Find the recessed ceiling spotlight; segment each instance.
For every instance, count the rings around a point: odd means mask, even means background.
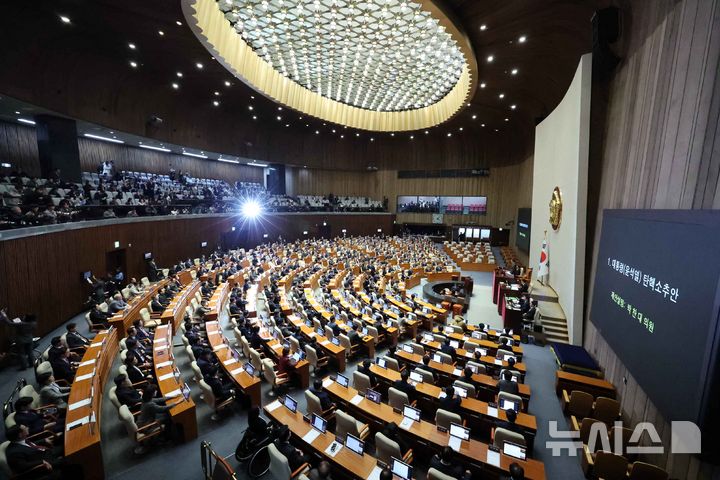
[[[448,132],[447,135],[447,137],[451,137],[452,135],[452,133]]]
[[[277,117],[276,117],[278,121],[281,121],[282,119],[282,117],[278,115]]]
[[[344,135],[341,134],[340,137],[341,139],[344,138]]]
[[[309,124],[306,124],[306,127],[309,127]]]
[[[484,88],[486,87],[486,83],[484,82],[483,81],[480,85],[480,88]]]
[[[461,131],[463,131],[463,127],[459,127],[459,131],[463,132]]]
[[[472,117],[473,120],[477,119],[477,115],[475,114],[473,114]]]
[[[199,62],[195,64],[197,65],[196,66],[198,69],[202,69],[203,68],[203,64]]]
[[[184,77],[183,76],[183,73],[178,71],[177,73],[176,71],[176,76],[180,78]]]
[[[511,74],[513,75],[517,75],[518,71],[518,70],[519,69],[515,68],[511,70]]]
[[[507,122],[509,121],[509,118],[505,118],[504,121]]]
[[[136,48],[136,45],[133,43],[128,43],[128,47],[133,50],[137,49]]]
[[[250,98],[254,100],[255,98],[255,97],[251,95],[251,97]]]
[[[134,61],[131,60],[129,63],[132,68],[137,68],[138,64]]]
[[[516,105],[514,104],[509,107],[513,110],[517,109],[516,108]]]
[[[159,29],[158,33],[160,36],[164,36],[164,31],[160,30]]]
[[[481,125],[481,127],[485,128],[483,127],[487,126],[483,123]]]
[[[395,135],[395,133],[393,132],[391,132],[390,136],[394,137]]]
[[[67,24],[71,23],[71,19],[69,17],[62,15],[59,16],[59,17],[62,22],[66,24]]]
[[[504,93],[501,93],[497,96],[501,99],[503,99],[505,97]]]
[[[485,31],[487,28],[486,24],[482,24],[481,26],[480,24],[480,29],[481,31]]]
[[[221,95],[220,94],[220,92],[218,91],[214,91],[214,95],[217,96]]]
[[[522,36],[520,36],[518,40],[519,43],[524,43],[527,39],[528,38],[524,35]]]
[[[18,115],[20,114],[20,111],[15,111],[15,114]]]
[[[253,115],[252,119],[253,117],[253,120],[257,120],[257,116]]]
[[[220,105],[220,102],[216,100],[215,100],[212,102],[215,107],[216,105],[216,107]]]
[[[178,20],[176,21],[176,25],[181,26],[182,26],[182,22]]]
[[[253,106],[251,105],[249,105],[248,108],[248,110],[252,111],[253,110]]]
[[[285,127],[289,127],[290,125],[289,124],[285,124]]]
[[[278,111],[282,111],[282,107],[278,107],[277,109]]]
[[[336,133],[336,130],[334,129],[332,129],[332,133]]]
[[[371,142],[374,142],[374,138],[372,136],[370,139]]]
[[[468,107],[472,106],[470,105],[472,104],[468,102],[466,105]]]
[[[494,61],[494,57],[493,55],[489,55],[487,58],[487,62],[490,63],[492,63]]]
[[[412,140],[414,139],[414,135],[410,135],[409,139],[410,137],[410,140]]]
[[[320,133],[319,130],[316,130],[315,133],[316,135]]]
[[[426,130],[423,132],[427,135],[430,133],[428,132],[430,131]]]
[[[231,86],[231,82],[226,80],[224,83],[226,87],[230,87]]]
[[[172,88],[177,90],[178,88],[179,90],[179,84],[177,83],[172,83]]]

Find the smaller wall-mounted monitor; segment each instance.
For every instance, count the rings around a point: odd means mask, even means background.
[[[201,247],[203,248],[207,246],[207,242],[201,242]]]
[[[152,259],[152,253],[150,252],[148,252],[144,254],[144,258],[145,260],[149,260]]]
[[[521,251],[529,254],[530,246],[530,237],[531,215],[531,208],[519,208],[518,211],[516,235],[516,247]]]
[[[487,197],[479,196],[468,196],[462,198],[463,213],[473,215],[485,215],[487,212]]]
[[[87,272],[83,272],[83,280],[89,280],[92,276],[92,272],[90,271],[85,271]]]
[[[450,214],[463,214],[463,197],[457,196],[444,196],[440,198],[440,209],[441,213]]]
[[[487,228],[482,228],[480,231],[480,240],[487,241],[489,241],[491,233],[491,229]]]

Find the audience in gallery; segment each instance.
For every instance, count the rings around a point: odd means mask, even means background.
[[[0,176],[0,229],[7,229],[106,218],[191,214],[204,214],[238,212],[246,199],[258,201],[264,211],[287,212],[320,211],[374,212],[387,210],[387,199],[383,202],[361,197],[336,196],[331,193],[325,196],[300,195],[296,197],[284,195],[272,195],[259,184],[238,181],[233,185],[221,180],[195,178],[169,168],[170,175],[163,175],[114,170],[113,161],[100,164],[99,173],[83,173],[81,183],[65,181],[57,170],[49,179],[32,177],[21,171],[12,171]]]

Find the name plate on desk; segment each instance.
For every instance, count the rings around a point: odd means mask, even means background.
[[[92,378],[94,376],[95,372],[94,370],[93,372],[83,375],[75,377],[74,381],[81,381]]]
[[[213,352],[214,350],[216,352],[224,349],[228,347],[227,346],[225,343],[221,343],[223,344],[218,345],[213,348]]]
[[[365,398],[361,396],[356,394],[350,401],[353,405],[357,405]]]
[[[68,405],[68,410],[71,411],[76,409],[90,404],[92,400],[89,396],[88,398],[78,401]]]
[[[90,420],[90,416],[86,416],[84,417],[79,419],[72,422],[66,424],[66,431],[69,431],[76,427],[83,425],[89,422]]]
[[[80,367],[94,364],[96,361],[96,359],[91,359],[80,363],[79,364]]]
[[[231,358],[224,361],[223,360],[223,365],[227,365],[226,366],[237,362],[238,361],[234,358]]]
[[[328,388],[331,384],[332,386],[333,381],[331,378],[326,378],[323,382],[322,384],[324,388]]]
[[[172,365],[174,363],[171,361],[165,361],[167,362],[163,362],[156,365],[157,368],[160,368]]]
[[[399,427],[408,430],[411,428],[414,422],[411,418],[406,417],[405,416],[401,422],[400,421]]]
[[[160,381],[161,381],[169,379],[174,377],[174,372],[171,372],[158,377],[159,382]]]
[[[94,347],[99,347],[103,345],[103,342],[95,342],[97,343],[93,343],[89,346]]]
[[[455,376],[459,376],[464,372],[460,369],[457,369],[457,368],[453,370],[453,375]]]
[[[303,441],[308,442],[306,443],[312,444],[314,440],[320,436],[320,432],[317,430],[313,428],[306,434],[302,437]]]
[[[487,411],[487,415],[490,416],[497,418],[498,416],[498,410],[496,407],[492,407],[488,406]]]
[[[487,452],[487,458],[486,463],[490,464],[491,465],[499,467],[500,465],[500,453],[496,451],[494,451],[489,448]]]
[[[503,365],[503,361],[499,359],[495,359],[494,362],[495,365]]]
[[[230,371],[231,376],[232,375],[237,375],[243,372],[245,370],[241,367],[240,367]]]

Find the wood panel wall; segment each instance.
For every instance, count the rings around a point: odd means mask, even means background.
[[[718,72],[720,47],[720,2],[716,0],[642,0],[622,3],[625,41],[624,59],[608,83],[598,85],[593,96],[593,135],[591,146],[588,233],[588,263],[593,262],[586,279],[588,286],[586,312],[592,317],[590,309],[599,243],[603,208],[707,209],[720,207],[720,157],[718,153],[720,146],[720,88]],[[632,423],[648,420],[656,425],[666,447],[670,446],[670,427],[632,375],[591,322],[586,322],[585,347],[603,366],[606,377],[617,387],[625,419]],[[720,467],[701,462],[694,456],[665,454],[648,460],[668,470],[673,478],[707,480],[720,478]]]
[[[40,175],[40,170],[38,149],[36,133],[34,128],[17,124],[9,123],[0,121],[0,162],[5,163],[10,163],[12,166],[10,170],[22,170],[31,175]],[[0,172],[5,172],[7,169],[0,169]]]
[[[240,217],[228,216],[167,218],[127,223],[109,222],[105,225],[31,236],[0,242],[0,306],[7,306],[9,315],[18,315],[31,312],[38,314],[40,336],[47,333],[80,312],[89,292],[89,286],[82,281],[82,272],[91,270],[98,277],[106,274],[106,253],[115,251],[114,242],[118,241],[126,253],[127,277],[141,277],[147,274],[143,253],[152,252],[159,267],[170,266],[180,260],[211,253],[217,245],[225,248],[250,247],[264,241],[263,234],[268,233],[268,240],[275,240],[279,234],[287,240],[319,236],[322,221],[330,225],[329,236],[341,235],[341,229],[347,229],[347,235],[375,235],[379,227],[385,232],[392,232],[394,216],[388,214],[360,215],[281,215],[266,216],[253,224],[244,223]],[[11,338],[6,331],[3,339]],[[207,242],[207,247],[201,247],[202,242]]]
[[[488,197],[488,211],[486,215],[446,215],[443,222],[447,224],[466,223],[473,222],[480,225],[490,225],[502,228],[508,221],[516,221],[518,208],[531,206],[532,200],[533,157],[529,155],[523,162],[509,165],[499,164],[491,168],[489,177],[410,179],[399,179],[395,169],[359,172],[355,171],[336,171],[315,169],[293,168],[288,170],[288,189],[290,194],[325,195],[332,192],[337,195],[350,195],[365,196],[378,200],[388,197],[390,212],[396,212],[398,195],[476,195]],[[419,213],[401,213],[396,216],[399,223],[432,223],[432,215]],[[514,245],[515,224],[511,233],[512,244]]]

